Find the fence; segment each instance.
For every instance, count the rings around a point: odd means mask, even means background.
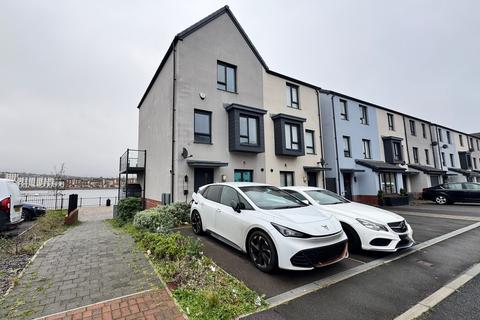
[[[23,202],[41,205],[49,209],[67,209],[68,207],[69,198],[68,195],[22,195],[22,200]],[[118,197],[78,197],[78,207],[84,207],[105,206],[108,200],[110,200],[110,204],[113,205],[117,204],[118,201]]]

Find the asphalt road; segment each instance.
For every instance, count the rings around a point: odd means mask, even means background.
[[[392,211],[400,212],[404,211],[419,212],[440,214],[459,215],[480,217],[480,204],[465,204],[443,205],[438,205],[432,202],[426,201],[420,201],[408,206],[403,206],[395,207]]]
[[[5,231],[0,232],[0,237],[7,237],[9,238],[14,237],[20,234],[32,226],[37,221],[25,221],[21,223],[16,227],[17,228],[11,230]]]

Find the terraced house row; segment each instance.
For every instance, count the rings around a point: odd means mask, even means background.
[[[279,186],[304,185],[324,187],[357,201],[376,203],[379,189],[386,194],[399,193],[401,188],[416,195],[424,188],[447,181],[480,181],[480,134],[468,134],[330,90],[275,72],[268,67],[228,7],[224,7],[175,36],[169,48],[139,104],[139,130],[138,151],[129,151],[121,159],[120,174],[136,173],[149,207],[161,202],[188,200],[197,187],[208,183],[223,181],[250,181],[267,183]]]

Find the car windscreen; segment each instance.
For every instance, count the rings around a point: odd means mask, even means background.
[[[308,190],[310,191],[305,191],[307,194],[319,204],[322,205],[327,205],[344,203],[348,203],[349,201],[342,197],[334,193],[327,190]]]
[[[307,205],[298,199],[292,196],[286,192],[277,188],[270,186],[249,186],[247,187],[240,187],[244,194],[257,206],[262,209],[272,210],[279,209],[285,209],[302,207]]]

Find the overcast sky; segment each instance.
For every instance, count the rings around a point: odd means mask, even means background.
[[[0,170],[51,173],[55,165],[65,161],[67,175],[116,176],[118,167],[118,158],[127,147],[135,148],[137,144],[138,113],[136,107],[174,35],[225,4],[229,6],[271,69],[299,79],[467,132],[480,132],[480,1],[395,1],[298,1],[136,1],[0,0]]]

